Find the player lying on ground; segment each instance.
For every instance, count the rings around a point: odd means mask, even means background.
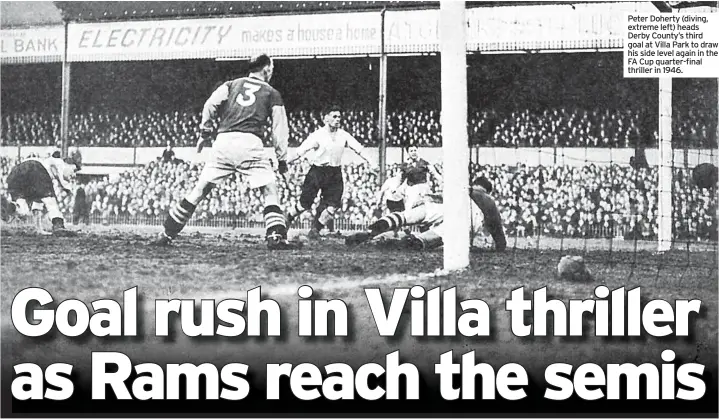
[[[387,215],[370,225],[368,231],[356,233],[346,238],[346,245],[357,245],[389,232],[395,231],[404,227],[415,225],[428,228],[423,232],[410,234],[405,240],[407,247],[420,250],[436,248],[443,245],[444,224],[441,195],[427,195],[424,201],[413,208]],[[472,187],[470,193],[470,202],[471,228],[473,236],[487,233],[493,238],[496,250],[501,251],[506,250],[506,238],[499,211],[493,199],[489,193],[492,189],[491,184],[485,179],[476,186]]]
[[[196,184],[186,197],[170,208],[169,213],[164,224],[164,230],[153,244],[158,245],[168,245],[181,232],[199,204],[210,193],[214,186],[237,172],[244,176],[252,189],[261,189],[264,197],[264,216],[268,249],[289,249],[297,247],[287,241],[287,232],[284,214],[280,206],[277,184],[272,162],[265,154],[262,137],[270,118],[272,122],[271,134],[278,163],[278,171],[283,175],[287,170],[287,152],[289,133],[286,111],[280,93],[269,84],[274,68],[273,59],[263,54],[251,59],[249,65],[249,76],[240,78],[221,84],[206,102],[202,113],[201,136],[197,146],[198,154],[212,139],[214,122],[219,121],[218,133],[211,150],[210,156],[202,171]]]
[[[72,179],[79,168],[77,164],[69,159],[65,161],[58,157],[49,157],[42,159],[28,159],[15,166],[8,175],[7,182],[7,187],[11,202],[5,204],[9,216],[15,215],[25,219],[30,213],[30,205],[40,203],[47,211],[52,223],[52,231],[55,236],[72,236],[76,234],[65,228],[64,218],[60,210],[53,182],[55,179],[62,189],[69,193],[72,189]]]
[[[403,175],[400,174],[387,179],[382,186],[375,199],[376,204],[375,217],[381,217],[385,208],[391,213],[396,212],[401,212],[405,210],[406,192],[408,188]],[[399,228],[394,230],[393,238],[398,238]],[[426,193],[422,195],[421,201],[425,199]],[[425,231],[427,227],[421,227],[421,231]],[[405,232],[409,235],[409,229]],[[418,195],[413,196],[418,197]]]

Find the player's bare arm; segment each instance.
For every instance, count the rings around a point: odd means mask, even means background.
[[[436,168],[434,164],[430,163],[428,165],[428,170],[430,174],[437,183],[441,185],[443,183],[443,179],[442,176]]]
[[[385,183],[375,196],[375,205],[377,208],[381,208],[384,201],[384,196],[388,193],[389,189],[386,181]]]
[[[360,156],[370,167],[372,170],[376,169],[375,164],[369,157],[366,152],[363,146],[352,136],[348,134],[347,142],[347,146]]]
[[[288,163],[292,163],[300,159],[307,153],[311,150],[315,150],[320,146],[314,135],[310,135],[295,151],[295,155],[288,160]]]
[[[50,170],[51,174],[57,181],[63,190],[69,192],[72,190],[72,186],[71,175],[73,171],[71,167],[63,162],[62,161],[56,162],[53,161],[50,166]]]
[[[394,192],[402,186],[402,180],[400,175],[387,179],[376,196],[376,206],[381,208],[387,195]]]

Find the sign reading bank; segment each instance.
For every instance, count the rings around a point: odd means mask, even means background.
[[[254,16],[249,17],[70,23],[68,27],[68,61],[106,61],[245,58],[262,52],[281,57],[369,54],[378,55],[382,47],[382,17],[380,12],[358,12],[303,15]],[[648,2],[611,2],[613,3],[551,4],[471,8],[466,11],[467,25],[467,49],[471,51],[518,51],[523,50],[609,49],[622,47],[623,42],[623,17],[626,12],[640,12],[653,6]],[[386,13],[384,23],[385,51],[390,54],[439,52],[440,30],[439,9],[393,10]],[[2,63],[20,62],[59,61],[64,47],[63,27],[43,29],[2,30]]]
[[[136,60],[206,58],[229,57],[246,57],[262,52],[282,56],[337,54],[378,53],[380,48],[380,13],[338,14],[210,19],[116,22],[71,24],[69,28],[68,55],[71,61]]]
[[[0,31],[0,62],[5,63],[46,62],[61,61],[64,48],[64,28],[60,26],[26,29],[4,29]]]

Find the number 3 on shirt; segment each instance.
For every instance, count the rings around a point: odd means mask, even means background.
[[[237,96],[236,102],[242,106],[250,106],[255,103],[256,99],[255,93],[260,90],[261,86],[249,83],[245,83],[243,86],[244,88],[244,92]]]

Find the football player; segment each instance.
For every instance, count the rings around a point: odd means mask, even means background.
[[[346,244],[351,246],[360,244],[388,232],[394,231],[403,227],[415,225],[426,227],[425,231],[411,234],[404,239],[408,247],[419,250],[436,248],[443,245],[444,226],[442,196],[437,194],[431,194],[426,196],[424,200],[413,208],[387,215],[370,225],[368,231],[360,232],[347,237]],[[491,195],[492,185],[486,178],[482,177],[470,191],[470,202],[471,230],[474,235],[488,233],[493,239],[496,251],[504,251],[506,247],[506,238],[499,211]]]
[[[268,249],[290,249],[297,247],[287,241],[287,232],[284,214],[280,206],[277,184],[272,162],[265,154],[262,137],[271,118],[271,134],[278,163],[278,170],[281,175],[287,172],[287,152],[289,133],[286,111],[280,93],[269,84],[274,68],[274,62],[267,54],[261,54],[251,59],[249,65],[249,75],[223,83],[214,91],[204,105],[197,149],[198,155],[205,146],[212,143],[214,123],[219,119],[219,125],[209,159],[205,165],[194,188],[179,202],[171,207],[164,223],[164,230],[152,244],[157,245],[168,245],[179,235],[201,201],[210,193],[214,186],[237,172],[246,177],[251,189],[260,189],[264,197],[264,216]]]
[[[382,186],[376,197],[377,206],[381,211],[384,205],[391,212],[399,212],[405,210],[404,201],[404,194],[407,183],[403,183],[402,175],[397,176],[394,176],[387,179]]]
[[[58,157],[51,156],[46,158],[30,158],[16,165],[9,174],[7,180],[7,187],[11,202],[6,205],[9,215],[16,215],[24,218],[30,214],[30,205],[38,205],[45,208],[52,223],[52,234],[59,236],[72,236],[76,234],[66,229],[63,216],[60,210],[53,181],[57,181],[61,188],[69,194],[72,189],[72,179],[79,168],[77,163],[70,159],[64,160]]]
[[[404,204],[405,208],[410,209],[417,204],[423,201],[424,196],[431,193],[431,186],[429,182],[429,175],[440,184],[442,181],[441,176],[434,166],[434,165],[419,157],[417,146],[407,146],[408,160],[401,165],[402,177],[402,181],[406,184]]]
[[[331,105],[322,111],[322,115],[324,126],[311,133],[303,143],[297,148],[296,154],[287,162],[291,163],[300,159],[310,151],[315,151],[310,156],[311,167],[305,177],[300,198],[298,204],[288,210],[286,216],[288,227],[303,212],[311,207],[318,193],[321,197],[314,223],[307,237],[315,239],[320,237],[320,232],[334,217],[335,212],[341,207],[344,188],[344,182],[341,168],[344,151],[349,148],[356,152],[374,171],[374,164],[364,150],[363,146],[350,134],[341,128],[341,111],[339,107]]]

